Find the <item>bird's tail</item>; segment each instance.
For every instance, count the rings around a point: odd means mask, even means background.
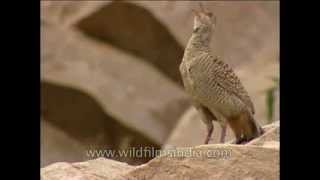
[[[252,114],[248,112],[245,112],[241,114],[241,115],[229,122],[230,127],[232,128],[235,134],[237,139],[241,141],[242,140],[249,141],[256,138],[260,136],[264,133],[264,131],[254,118]]]
[[[263,128],[262,128],[254,118],[251,114],[250,116],[249,121],[251,131],[251,135],[252,137],[250,138],[255,138],[261,136],[264,132]]]

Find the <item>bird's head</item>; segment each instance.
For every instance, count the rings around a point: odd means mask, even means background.
[[[199,11],[195,10],[192,10],[192,12],[194,15],[194,21],[193,32],[196,33],[202,33],[211,32],[214,27],[215,27],[216,23],[216,18],[213,13],[208,11],[209,10],[205,10],[202,4],[200,2],[200,9]]]

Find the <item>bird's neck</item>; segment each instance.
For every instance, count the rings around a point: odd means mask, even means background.
[[[210,45],[210,35],[203,34],[197,33],[192,33],[192,35],[188,42],[187,47],[186,47],[184,56],[189,58],[186,58],[186,59],[190,59],[195,56],[196,56],[201,53],[205,52],[209,52],[210,50],[209,43]]]

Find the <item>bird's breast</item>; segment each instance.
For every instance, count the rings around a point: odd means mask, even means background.
[[[184,86],[187,92],[192,95],[193,89],[194,91],[194,86],[195,84],[190,73],[190,66],[186,63],[182,62],[184,63],[181,63],[180,67],[180,71],[182,78]]]

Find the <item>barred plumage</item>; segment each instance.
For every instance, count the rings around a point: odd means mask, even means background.
[[[247,141],[258,136],[262,133],[260,126],[254,120],[253,115],[255,112],[254,106],[247,92],[236,75],[231,68],[219,58],[213,55],[209,47],[209,44],[211,37],[212,26],[215,25],[211,18],[210,13],[202,11],[195,14],[194,30],[186,48],[180,69],[184,85],[187,92],[191,95],[194,104],[202,116],[202,120],[208,126],[208,135],[204,143],[208,143],[210,137],[213,130],[213,125],[211,121],[215,120],[221,123],[223,130],[221,141],[224,141],[225,129],[226,124],[230,125],[235,134],[237,139],[237,143],[241,143],[243,141]]]
[[[211,55],[207,52],[203,52],[200,57],[195,57],[195,59],[190,65],[190,76],[194,79],[208,79],[208,83],[212,84],[213,82],[217,85],[221,86],[227,92],[226,96],[234,96],[240,99],[250,110],[253,115],[255,111],[254,106],[247,92],[244,88],[239,79],[233,71],[227,64],[220,60],[216,57]],[[208,92],[212,91],[212,94],[215,90],[215,86],[209,86],[213,89],[207,89]],[[203,87],[202,83],[197,85],[200,87]],[[200,74],[196,72],[201,72]],[[201,82],[203,81],[198,81]]]

